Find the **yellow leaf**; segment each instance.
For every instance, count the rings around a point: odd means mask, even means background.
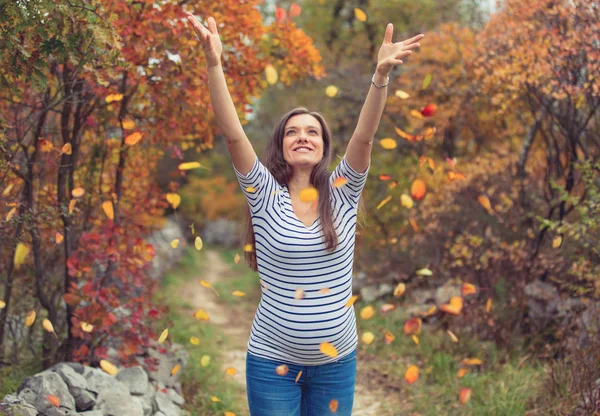
[[[199,252],[202,249],[203,245],[202,239],[198,236],[197,236],[195,240],[195,247]]]
[[[389,195],[387,197],[380,202],[376,208],[378,210],[390,201],[392,197],[393,196]]]
[[[177,374],[180,370],[181,369],[181,365],[180,364],[175,364],[171,370],[170,375],[173,376]]]
[[[295,381],[295,383],[297,383],[302,373],[302,370],[300,370],[297,375]]]
[[[71,155],[72,153],[72,147],[71,143],[67,143],[63,145],[61,149],[61,153],[66,153],[64,154]]]
[[[168,336],[168,332],[169,334],[168,327],[166,330],[165,328],[158,339],[158,343],[163,343],[166,339]]]
[[[80,325],[82,330],[85,332],[89,333],[93,331],[94,326],[86,322],[84,322],[82,321]]]
[[[25,260],[25,259],[30,251],[30,247],[27,245],[23,243],[18,243],[14,254],[14,260],[13,258],[14,265],[16,269],[19,269],[22,264],[24,264]]]
[[[2,300],[0,300],[0,310],[4,309],[6,307],[6,303]]]
[[[368,305],[363,308],[360,313],[361,318],[367,320],[373,317],[374,315],[374,308],[370,305]]]
[[[244,249],[243,247],[244,252],[250,252],[254,251],[253,245],[251,244],[248,244],[244,245]]]
[[[114,218],[114,210],[113,206],[112,201],[104,201],[102,204],[102,208],[105,214],[109,219],[113,220]]]
[[[245,292],[236,290],[232,292],[233,297],[234,296],[241,297],[245,296]]]
[[[355,8],[354,11],[355,18],[360,21],[364,22],[367,20],[367,16],[365,12],[361,9],[359,8]]]
[[[301,190],[299,194],[299,197],[302,202],[311,202],[315,201],[318,197],[318,190],[311,186],[309,187]]]
[[[427,268],[424,268],[417,270],[415,273],[420,276],[432,276],[432,271]]]
[[[214,396],[212,396],[211,399],[211,401],[215,402],[219,402],[221,401],[218,397]]]
[[[337,177],[333,182],[333,186],[336,188],[338,188],[344,185],[348,182],[346,178],[341,176],[339,177]]]
[[[209,319],[207,312],[201,309],[197,309],[193,316],[197,319],[203,321],[208,321]]]
[[[110,375],[116,375],[119,371],[117,367],[108,361],[106,360],[100,360],[100,366],[104,371]]]
[[[384,342],[385,340],[386,344],[390,344],[395,338],[395,337],[391,332],[387,331],[386,331],[384,335]]]
[[[200,343],[200,339],[197,337],[192,337],[194,336],[190,337],[190,343],[193,345],[199,345]]]
[[[240,261],[240,257],[238,253],[236,253],[234,257],[234,260],[235,264],[239,264]]]
[[[422,114],[418,111],[413,109],[413,110],[410,111],[409,114],[414,117],[419,119],[423,119],[423,118]]]
[[[375,335],[371,332],[367,331],[362,336],[362,341],[366,344],[368,345],[371,344],[374,339]]]
[[[56,244],[59,244],[63,242],[64,238],[64,237],[60,232],[56,232],[55,235],[55,240]]]
[[[482,363],[481,359],[475,358],[465,358],[462,362],[466,365],[481,365]]]
[[[74,198],[78,198],[82,197],[85,193],[85,189],[84,189],[81,187],[77,187],[72,190],[72,195]]]
[[[13,217],[16,212],[16,207],[13,207],[8,213],[6,217],[6,221],[8,221]]]
[[[552,242],[552,247],[555,248],[559,248],[562,244],[562,236],[559,235],[554,238]]]
[[[181,202],[181,196],[175,193],[167,193],[166,196],[166,200],[170,203],[173,208],[173,209],[177,209]]]
[[[132,146],[138,143],[142,138],[142,133],[138,132],[134,132],[126,137],[125,140],[125,144],[131,146]]]
[[[402,296],[405,292],[406,288],[406,285],[403,283],[399,283],[394,290],[394,294],[393,292],[394,297],[398,297]]]
[[[253,186],[249,186],[245,188],[246,191],[250,193],[254,193],[256,192],[256,188],[252,187]]]
[[[172,240],[170,244],[173,249],[174,247],[174,249],[178,247],[179,243],[179,239],[175,239],[173,240]]]
[[[178,167],[179,170],[189,170],[199,168],[201,167],[201,164],[198,162],[187,162],[185,163],[181,163]]]
[[[335,85],[330,85],[325,89],[325,93],[328,97],[332,98],[335,97],[338,93],[339,90],[338,89]]]
[[[201,280],[200,283],[203,286],[208,288],[212,288],[212,285],[209,283],[203,280]]]
[[[416,335],[412,335],[412,339],[415,343],[415,344],[419,345],[419,339]]]
[[[69,204],[69,208],[68,210],[69,214],[73,214],[72,213],[77,201],[76,199],[71,199]]]
[[[423,82],[422,89],[426,89],[429,85],[432,79],[432,75],[431,74],[427,74],[424,79]]]
[[[392,138],[384,138],[380,140],[380,145],[385,149],[389,150],[393,149],[397,147],[397,141]]]
[[[351,307],[355,302],[359,296],[358,295],[354,295],[346,302],[345,306],[347,307]]]
[[[54,329],[52,324],[50,320],[46,319],[44,319],[42,323],[43,328],[48,332],[53,333],[54,333]]]
[[[452,331],[448,330],[447,330],[447,332],[450,337],[452,341],[453,342],[458,343],[458,339],[454,333]]]
[[[130,130],[134,128],[135,127],[135,123],[133,120],[129,119],[124,119],[122,122],[123,129],[128,130]]]
[[[234,375],[238,372],[237,371],[235,368],[231,367],[227,368],[226,367],[225,373],[228,375]]]
[[[9,195],[10,192],[14,186],[14,184],[10,183],[12,184],[8,184],[8,185],[2,192],[2,196],[6,196]]]
[[[473,294],[476,294],[477,291],[475,286],[472,284],[467,283],[463,283],[461,289],[461,293],[464,297],[465,296]]]
[[[480,195],[478,198],[478,202],[489,212],[493,211],[492,210],[491,204],[490,201],[488,197],[484,195]]]
[[[35,310],[31,310],[26,316],[25,324],[27,327],[31,327],[34,323],[36,319],[36,312]]]
[[[237,415],[233,412],[229,411],[225,411],[225,412],[224,416],[235,416]]]
[[[402,194],[401,197],[401,205],[409,209],[410,209],[413,207],[414,203],[413,199],[410,196],[406,194]]]
[[[273,66],[272,64],[267,64],[265,68],[265,72],[266,78],[268,83],[272,85],[278,82],[278,74],[276,70]]]
[[[492,299],[490,298],[488,298],[486,304],[486,313],[489,313],[491,311],[492,305]]]
[[[460,368],[457,374],[458,378],[461,378],[465,376],[469,371],[467,368]]]
[[[328,342],[324,342],[320,344],[320,350],[322,353],[335,358],[338,354],[337,350],[333,345]]]
[[[203,355],[201,358],[201,366],[203,367],[207,367],[210,363],[210,356],[208,355]]]
[[[411,384],[417,381],[419,376],[419,369],[416,365],[413,365],[409,366],[405,373],[405,381],[410,384]]]
[[[394,95],[402,99],[406,99],[410,97],[409,94],[402,90],[396,90]]]
[[[108,103],[110,103],[114,101],[120,101],[123,99],[123,95],[121,94],[108,94],[110,95],[106,96],[105,101]]]

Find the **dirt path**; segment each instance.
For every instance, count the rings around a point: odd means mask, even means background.
[[[226,367],[234,367],[238,372],[233,376],[234,380],[245,387],[246,355],[246,347],[250,334],[250,330],[256,304],[243,303],[243,299],[237,307],[230,307],[223,302],[209,290],[201,290],[197,279],[191,279],[183,285],[178,291],[181,297],[195,308],[202,308],[209,314],[212,324],[218,327],[232,339],[224,353],[224,371]],[[357,381],[352,416],[384,416],[391,413],[384,412],[381,403],[390,400],[383,391],[378,389],[369,382],[369,375],[367,371],[362,371],[361,358],[359,353],[357,364]],[[206,269],[202,270],[202,279],[212,284],[233,275],[233,271],[222,259],[220,253],[214,250],[206,249],[204,253],[206,257]],[[252,313],[240,313],[244,310],[252,310]]]

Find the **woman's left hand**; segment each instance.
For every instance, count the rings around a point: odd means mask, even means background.
[[[420,34],[404,41],[394,43],[392,42],[393,30],[393,24],[389,23],[386,28],[384,40],[379,50],[377,60],[377,66],[376,71],[383,76],[388,76],[394,65],[401,64],[403,63],[402,58],[412,54],[411,50],[420,46],[419,40],[423,38],[425,34]]]

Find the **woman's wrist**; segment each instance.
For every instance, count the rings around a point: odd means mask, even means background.
[[[383,88],[385,85],[386,87],[389,82],[389,75],[387,74],[382,74],[378,71],[376,70],[372,78],[372,83],[376,85],[375,86],[379,88]]]

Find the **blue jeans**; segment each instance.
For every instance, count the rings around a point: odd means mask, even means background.
[[[350,416],[353,406],[356,377],[356,350],[338,360],[328,364],[307,366],[272,360],[256,356],[246,352],[246,375],[248,403],[251,416],[323,416],[327,415],[344,416]],[[287,364],[289,370],[285,376],[278,375],[275,370],[280,364]],[[337,411],[333,413],[330,409],[330,402],[335,398],[338,403]],[[295,382],[297,375],[302,370],[300,378]]]

